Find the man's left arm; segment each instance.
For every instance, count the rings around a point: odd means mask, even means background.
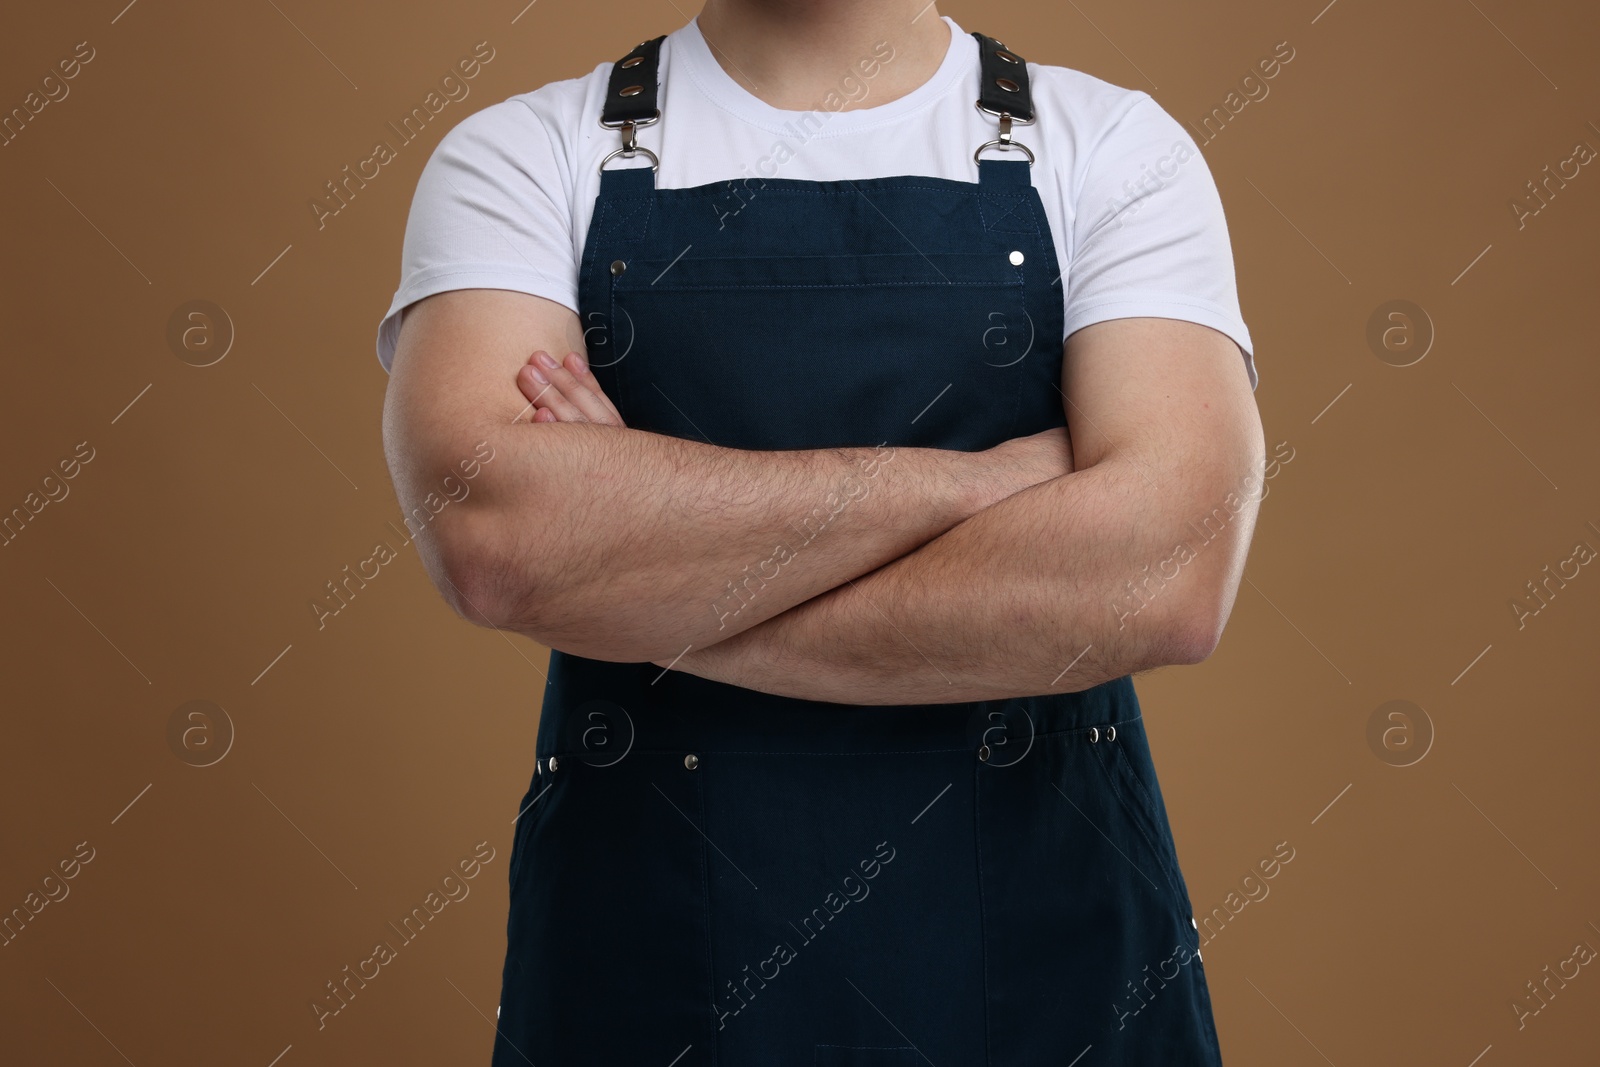
[[[906,704],[988,700],[1079,690],[1137,671],[1204,660],[1215,647],[1234,602],[1263,489],[1265,455],[1261,423],[1240,350],[1233,340],[1212,328],[1177,319],[1142,317],[1106,320],[1077,330],[1066,340],[1061,384],[1074,455],[1073,472],[1010,495],[904,556],[714,645],[658,662],[703,677],[785,696],[853,704]]]

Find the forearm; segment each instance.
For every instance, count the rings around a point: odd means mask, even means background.
[[[601,659],[638,662],[715,643],[916,548],[990,503],[982,454],[918,448],[852,448],[788,451],[733,450],[641,431],[585,424],[516,422],[498,432],[497,455],[461,516],[472,529],[469,544],[489,573],[474,582],[494,625],[523,632],[549,647]]]
[[[1237,581],[1256,508],[1248,502],[1210,543],[1200,542],[1183,505],[1159,504],[1146,472],[1109,461],[1017,492],[905,556],[708,649],[690,652],[673,667],[713,679],[786,696],[854,704],[912,704],[999,699],[1080,690],[1138,670],[1202,658],[1217,591]],[[1198,548],[1190,558],[1173,547],[1181,543]],[[1176,500],[1203,499],[1184,492]]]

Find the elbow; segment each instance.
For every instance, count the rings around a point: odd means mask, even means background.
[[[573,611],[573,605],[586,603],[589,599],[554,572],[542,573],[528,563],[545,558],[551,550],[532,542],[524,526],[501,521],[492,508],[461,508],[448,521],[436,520],[423,556],[432,582],[450,608],[464,620],[484,628],[517,632],[548,648],[588,658],[620,662],[643,662],[678,654],[678,648],[667,651],[632,628],[589,611]]]
[[[446,604],[459,616],[477,626],[495,629],[522,629],[527,625],[523,615],[529,596],[514,589],[500,546],[493,515],[483,508],[461,508],[448,517],[441,515],[418,542],[427,573]]]
[[[1208,659],[1219,644],[1229,611],[1229,605],[1221,598],[1203,597],[1187,603],[1166,626],[1167,646],[1165,663],[1176,665],[1196,665]]]

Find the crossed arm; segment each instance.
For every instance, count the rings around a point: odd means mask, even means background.
[[[976,454],[921,449],[754,452],[721,449],[624,428],[578,360],[531,378],[528,347],[561,353],[582,348],[572,314],[536,297],[468,290],[422,300],[405,317],[385,411],[385,440],[402,505],[409,508],[472,434],[493,438],[507,462],[487,465],[468,505],[441,513],[421,551],[435,582],[458,611],[476,622],[519,630],[554,648],[603,659],[653,662],[721,681],[790,696],[862,704],[905,704],[991,699],[1082,689],[1137,670],[1206,658],[1231,610],[1259,500],[1263,450],[1260,424],[1238,348],[1221,333],[1166,318],[1114,320],[1079,330],[1066,342],[1062,386],[1072,445],[1046,434]],[[801,552],[781,553],[792,518],[840,495],[849,475],[865,486]]]

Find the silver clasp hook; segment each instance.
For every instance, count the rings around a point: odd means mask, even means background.
[[[650,159],[653,170],[659,168],[659,158],[652,151],[637,144],[637,128],[655,124],[660,119],[660,111],[656,110],[652,116],[641,121],[627,119],[617,123],[611,123],[601,120],[600,124],[605,127],[620,129],[622,136],[622,146],[605,156],[600,163],[599,170],[604,171],[606,164],[616,157],[632,158],[636,155],[644,155]]]
[[[981,100],[974,103],[980,112],[998,116],[999,122],[999,134],[997,138],[983,143],[974,153],[974,159],[976,163],[983,151],[992,147],[1009,152],[1012,148],[1019,149],[1025,154],[1030,165],[1035,162],[1034,154],[1026,145],[1013,139],[1011,131],[1014,122],[1021,125],[1031,125],[1036,120],[1030,119],[1025,121],[1015,120],[1009,111],[996,111],[983,107]]]

